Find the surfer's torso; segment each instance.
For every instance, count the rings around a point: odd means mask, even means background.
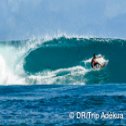
[[[91,63],[92,68],[96,69],[100,69],[105,66],[104,58],[101,56],[95,56],[97,57],[93,57]]]

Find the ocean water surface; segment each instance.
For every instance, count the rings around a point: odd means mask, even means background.
[[[34,86],[0,86],[0,124],[3,126],[12,126],[10,125],[17,126],[46,126],[50,125],[55,126],[70,126],[77,125],[75,126],[96,125],[103,125],[114,126],[118,125],[125,126],[126,124],[126,84],[121,84],[117,83],[119,84],[115,84],[93,85],[95,84],[85,86],[61,85],[46,85],[40,86],[42,85]],[[88,112],[101,114],[102,112],[107,113],[123,114],[123,118],[104,118],[106,119],[88,118],[86,119],[79,115],[77,118],[76,112],[82,113],[80,112]],[[74,112],[75,116],[74,118],[69,115],[72,112]]]

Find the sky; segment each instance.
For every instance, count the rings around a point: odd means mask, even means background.
[[[0,40],[15,40],[28,39],[34,36],[43,36],[47,34],[50,35],[61,33],[70,34],[89,36],[101,37],[122,38],[126,38],[126,0],[1,0],[0,3]]]

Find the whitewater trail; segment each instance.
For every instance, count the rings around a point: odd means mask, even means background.
[[[84,84],[84,80],[80,78],[84,78],[82,77],[90,70],[83,68],[85,67],[79,66],[74,66],[74,67],[62,69],[60,69],[53,71],[44,71],[40,73],[38,73],[34,75],[31,75],[27,78],[33,83],[42,84],[40,83],[47,84],[56,84],[54,83],[59,84]]]

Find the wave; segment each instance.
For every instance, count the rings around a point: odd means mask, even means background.
[[[126,40],[119,39],[103,38],[88,38],[81,36],[80,37],[76,36],[67,36],[59,36],[55,37],[47,36],[43,38],[35,38],[30,40],[18,41],[4,41],[0,43],[0,84],[6,85],[13,84],[84,84],[99,83],[103,83],[116,82],[114,83],[122,82],[126,82],[126,78],[125,77],[126,73],[125,69],[126,69],[125,59],[126,55]],[[103,69],[98,71],[92,69],[89,61],[94,53],[103,55],[109,62],[107,66]]]

